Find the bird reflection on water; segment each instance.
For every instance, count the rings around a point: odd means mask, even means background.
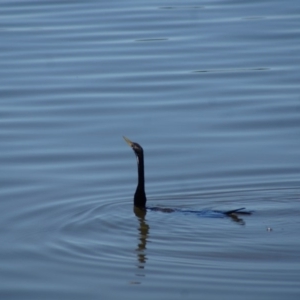
[[[137,160],[138,178],[138,182],[134,196],[134,207],[142,211],[150,210],[151,211],[158,211],[166,213],[177,212],[181,212],[187,214],[191,213],[203,217],[219,218],[226,217],[230,217],[234,221],[240,224],[245,224],[243,220],[236,215],[250,215],[251,213],[250,211],[246,211],[242,208],[226,211],[219,211],[215,210],[207,211],[202,211],[182,210],[170,208],[152,207],[146,207],[146,203],[147,199],[146,198],[145,187],[144,164],[144,152],[142,147],[137,143],[131,141],[127,138],[123,137],[126,142],[133,150]]]
[[[139,233],[138,240],[138,244],[136,249],[138,261],[138,268],[143,270],[147,259],[145,251],[146,250],[147,240],[149,233],[150,226],[146,223],[145,217],[147,212],[145,210],[141,210],[138,208],[134,207],[134,212],[139,222],[139,225],[138,229]]]
[[[135,249],[137,257],[137,269],[135,275],[135,276],[139,278],[138,280],[132,281],[131,280],[130,284],[138,285],[142,283],[142,278],[146,277],[145,276],[145,266],[147,259],[146,253],[146,249],[147,241],[149,233],[149,226],[146,222],[145,217],[147,212],[146,210],[142,210],[136,207],[134,207],[134,214],[135,214],[137,218],[139,223],[138,226],[138,239],[137,237],[138,243],[136,249]]]

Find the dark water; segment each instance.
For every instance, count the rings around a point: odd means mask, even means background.
[[[300,291],[300,45],[300,2],[295,0],[285,1],[20,1],[0,1],[0,164],[0,293],[2,299],[162,299],[299,299]],[[144,215],[133,211],[132,198],[136,183],[136,165],[133,153],[122,139],[124,134],[145,148],[146,184],[149,205],[193,210],[247,208],[256,212],[238,221],[230,218],[204,218],[186,213],[165,214],[151,211]]]

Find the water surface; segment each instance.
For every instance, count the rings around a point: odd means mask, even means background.
[[[125,296],[134,299],[221,299],[283,299],[298,299],[300,294],[299,218],[300,210],[300,104],[299,100],[300,48],[300,4],[296,1],[188,1],[89,1],[82,3],[75,1],[1,1],[0,30],[0,141],[0,206],[1,279],[0,292],[2,299],[119,299]],[[123,134],[141,144],[145,152],[146,186],[149,205],[187,210],[228,209],[246,207],[255,213],[239,220],[230,218],[208,218],[181,212],[168,214],[150,211],[145,214],[133,210],[132,199],[136,184],[136,162],[133,154],[122,138]]]

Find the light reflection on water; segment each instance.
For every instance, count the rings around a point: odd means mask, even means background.
[[[81,3],[2,1],[0,68],[0,141],[0,188],[1,295],[6,299],[118,299],[126,297],[147,299],[160,298],[172,299],[181,298],[199,299],[199,294],[210,300],[223,297],[254,299],[299,298],[299,254],[299,173],[300,169],[299,32],[298,2],[292,0],[284,4],[280,1],[252,3],[210,2],[147,1],[141,4],[133,0],[125,3],[92,1]],[[141,144],[145,151],[146,185],[149,206],[177,209],[176,213],[146,212],[131,209],[136,182],[136,164],[133,155],[122,139],[123,134]],[[183,213],[188,210],[228,210],[241,207],[254,211],[254,215],[238,218],[206,218],[202,215]]]

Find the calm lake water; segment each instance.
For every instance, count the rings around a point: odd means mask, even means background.
[[[146,1],[4,1],[0,1],[0,163],[0,295],[1,299],[229,299],[300,299],[300,7],[299,0],[249,1]],[[190,210],[246,208],[255,212],[240,219],[224,218],[208,218],[182,212],[166,213],[150,211],[145,214],[133,210],[132,201],[137,179],[136,162],[133,152],[122,139],[123,134],[144,147],[148,205]]]

